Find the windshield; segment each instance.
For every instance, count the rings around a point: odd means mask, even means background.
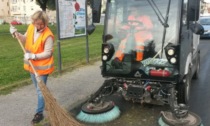
[[[108,61],[106,66],[111,66],[116,65],[113,60],[117,60],[124,63],[123,64],[128,67],[127,71],[122,71],[123,74],[129,73],[131,69],[130,68],[129,63],[133,61],[139,64],[147,65],[170,66],[166,58],[163,48],[170,43],[177,44],[175,40],[178,26],[177,22],[178,18],[178,0],[117,0],[111,0],[108,4],[105,23],[105,31],[104,35],[112,36],[106,40],[106,43],[112,43],[114,47],[115,53],[109,63]],[[122,69],[115,67],[107,67],[106,70],[110,72],[116,72],[114,69]]]

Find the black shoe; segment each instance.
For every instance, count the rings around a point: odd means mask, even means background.
[[[36,113],[34,116],[34,117],[31,123],[34,124],[38,123],[44,119],[44,117],[42,113]]]

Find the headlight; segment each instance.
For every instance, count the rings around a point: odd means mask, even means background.
[[[176,65],[177,64],[179,59],[179,54],[178,56],[179,52],[179,45],[176,45],[172,43],[168,43],[166,47],[164,48],[165,50],[165,54],[167,59],[170,64]]]
[[[108,58],[107,55],[103,55],[102,58],[105,62]]]
[[[104,51],[105,54],[109,53],[109,48],[107,47],[105,47],[103,51]]]
[[[114,48],[113,44],[109,43],[103,43],[102,46],[102,51],[101,49],[102,55],[102,60],[105,61],[109,61],[112,57],[113,56],[115,51]]]
[[[176,58],[174,57],[173,56],[170,60],[171,63],[174,64],[177,62]]]
[[[171,56],[175,54],[174,48],[173,50],[172,48],[167,51],[167,52],[169,56]]]

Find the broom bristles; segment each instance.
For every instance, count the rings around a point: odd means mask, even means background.
[[[47,116],[50,122],[51,126],[82,126],[82,124],[81,124],[77,121],[65,110],[56,102],[56,100],[50,92],[48,88],[46,86],[43,81],[40,81],[38,84],[39,87],[42,93],[43,97],[45,101],[45,106],[47,113],[48,116]]]

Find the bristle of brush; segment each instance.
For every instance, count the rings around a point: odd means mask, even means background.
[[[109,122],[113,120],[114,120],[120,116],[120,111],[118,107],[116,106],[111,109],[111,110],[104,113],[96,114],[92,114],[86,113],[82,111],[80,111],[80,112],[77,116],[76,118],[81,121],[83,122],[90,123],[102,123]]]

